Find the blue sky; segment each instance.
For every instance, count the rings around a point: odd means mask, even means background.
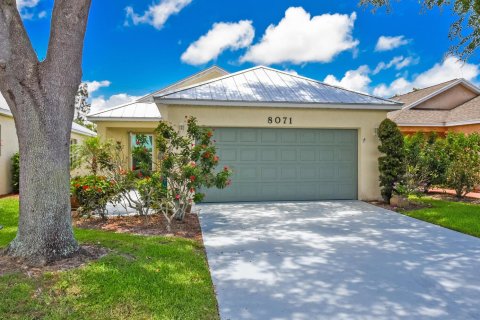
[[[368,9],[358,7],[358,1],[282,1],[245,0],[241,1],[194,0],[121,0],[109,1],[93,0],[85,43],[83,68],[84,80],[89,81],[94,109],[102,109],[146,94],[215,64],[231,72],[262,64],[363,92],[386,96],[458,77],[463,77],[478,82],[480,60],[478,55],[471,57],[467,64],[462,65],[453,57],[444,57],[450,44],[448,37],[449,26],[456,18],[449,7],[423,12],[417,0],[404,0],[393,5],[393,13],[387,14],[383,9],[374,14]],[[52,0],[17,0],[28,31],[40,59],[46,55]]]

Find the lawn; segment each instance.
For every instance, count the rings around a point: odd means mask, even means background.
[[[148,237],[91,230],[76,229],[75,233],[79,242],[86,244],[97,244],[113,250],[107,256],[79,268],[61,272],[45,273],[41,276],[28,277],[22,273],[9,274],[0,277],[0,319],[218,319],[216,301],[210,276],[204,253],[200,244],[192,240],[152,236]],[[15,237],[18,215],[18,200],[10,198],[0,199],[0,224],[4,227],[0,232],[0,248],[5,246]]]
[[[431,207],[410,211],[403,211],[402,213],[411,217],[422,220],[454,230],[477,237],[480,237],[480,205],[467,203],[442,200],[437,200],[426,197],[422,198],[413,198],[413,201],[424,203],[429,205]]]

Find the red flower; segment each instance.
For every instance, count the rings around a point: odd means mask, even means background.
[[[180,199],[180,195],[177,194],[175,197],[176,200],[179,200]]]
[[[139,179],[140,178],[144,176],[143,175],[140,171],[138,174]]]
[[[232,182],[230,181],[232,180],[228,180],[226,184],[228,186],[230,186]]]
[[[136,141],[136,145],[140,145],[140,140],[137,139]]]
[[[75,184],[75,187],[78,188],[80,187],[80,184],[76,183],[78,184]]]
[[[203,157],[207,159],[210,158],[211,155],[210,152],[205,152],[203,156]]]
[[[190,175],[190,179],[193,183],[196,179],[196,178],[193,174],[191,177]]]
[[[224,171],[228,171],[229,170],[228,166],[224,166]]]
[[[214,156],[214,159],[212,159],[216,162],[220,161],[219,160],[219,157],[218,156]]]
[[[192,193],[195,192],[195,188],[190,188],[190,192]]]
[[[84,191],[85,190],[89,190],[90,188],[90,187],[86,185],[82,187]]]
[[[210,130],[207,134],[208,137],[212,137],[213,136],[213,132],[211,131]]]

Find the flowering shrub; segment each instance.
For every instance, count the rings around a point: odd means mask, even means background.
[[[151,175],[152,167],[152,151],[148,147],[148,136],[144,134],[137,134],[136,137],[135,144],[132,148],[132,156],[133,170],[137,175],[140,178]]]
[[[167,182],[166,199],[173,208],[173,213],[174,217],[180,220],[184,219],[187,207],[193,203],[202,201],[205,195],[201,191],[202,188],[209,188],[214,187],[222,189],[230,184],[231,171],[227,166],[217,172],[216,169],[220,160],[216,153],[216,149],[213,140],[212,142],[213,130],[198,126],[196,119],[193,117],[186,117],[187,127],[186,134],[183,135],[177,131],[167,122],[161,122],[156,129],[156,141],[160,154],[160,160],[157,169],[163,179]]]
[[[108,202],[114,200],[117,194],[117,183],[113,180],[108,179],[103,176],[90,175],[73,178],[71,181],[71,193],[77,200],[80,206],[78,210],[82,213],[88,215],[95,214],[99,214],[102,218],[106,218],[106,206]]]

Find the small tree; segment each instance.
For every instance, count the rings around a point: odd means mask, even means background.
[[[480,182],[480,137],[477,133],[467,136],[462,133],[449,133],[446,138],[446,151],[450,161],[449,165],[446,171],[446,177],[445,186],[448,188],[454,189],[458,198],[461,198],[473,190]]]
[[[379,159],[380,182],[381,192],[384,201],[389,202],[395,188],[395,184],[401,181],[406,171],[405,166],[405,157],[403,136],[395,123],[389,119],[385,119],[380,125],[378,131],[378,136],[381,143],[378,149],[383,154]]]
[[[84,125],[84,124],[87,119],[86,120],[86,115],[90,112],[91,106],[91,105],[88,101],[89,96],[87,83],[81,83],[78,89],[77,93],[75,97],[75,110],[74,121],[82,125]]]
[[[186,117],[187,127],[185,135],[176,130],[168,122],[161,122],[156,130],[157,137],[156,138],[157,147],[160,153],[158,168],[161,175],[165,180],[167,186],[166,199],[167,203],[173,208],[173,216],[177,219],[182,220],[185,215],[187,207],[193,203],[202,201],[205,195],[201,191],[202,188],[209,188],[214,187],[222,189],[230,184],[230,179],[231,171],[228,167],[224,167],[220,172],[214,172],[219,162],[219,158],[216,154],[216,149],[212,140],[213,132],[211,129],[200,127],[194,117]]]
[[[99,171],[107,169],[111,171],[113,164],[113,158],[115,150],[115,145],[111,140],[103,141],[98,137],[90,137],[81,144],[77,145],[72,148],[72,152],[75,153],[76,157],[72,157],[77,160],[71,165],[75,168],[85,165],[92,175],[97,175]]]

